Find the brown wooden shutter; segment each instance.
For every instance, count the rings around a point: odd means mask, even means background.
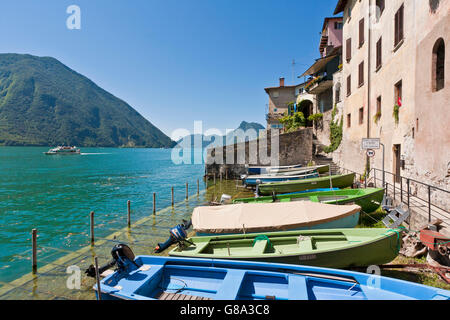
[[[351,76],[350,74],[347,78],[347,96],[351,94]]]
[[[398,11],[395,15],[395,20],[394,24],[395,28],[394,33],[394,45],[397,45],[399,40],[398,41],[399,35],[399,15]]]
[[[382,62],[382,38],[381,36],[377,43],[376,48],[376,67],[377,69],[381,66]]]
[[[404,5],[402,5],[399,10],[399,36],[398,40],[399,42],[403,39],[404,35]]]
[[[364,43],[364,18],[360,20],[359,25],[359,46],[361,47]]]
[[[359,64],[359,74],[358,81],[359,79],[358,83],[360,87],[361,86],[364,84],[364,61]]]
[[[351,60],[351,38],[349,38],[348,40],[347,38],[346,45],[346,60],[349,61]]]

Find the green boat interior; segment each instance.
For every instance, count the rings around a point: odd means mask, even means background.
[[[273,237],[261,236],[244,239],[244,238],[215,241],[212,237],[209,241],[199,242],[195,243],[195,247],[192,245],[182,250],[191,254],[201,254],[227,257],[228,256],[252,255],[271,254],[294,254],[300,251],[305,252],[317,250],[325,250],[347,245],[350,243],[363,241],[366,237],[348,236],[341,232],[332,232],[325,234],[310,234],[306,236],[298,235]]]

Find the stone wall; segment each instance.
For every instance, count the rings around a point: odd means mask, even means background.
[[[274,134],[273,138],[268,139],[264,137],[256,140],[238,143],[231,145],[208,149],[207,154],[205,173],[208,176],[221,175],[232,179],[237,178],[246,173],[246,165],[254,165],[259,166],[276,165],[285,166],[283,165],[306,164],[313,158],[312,150],[313,132],[313,128],[304,128],[294,132],[282,134]],[[275,140],[278,139],[278,144]]]

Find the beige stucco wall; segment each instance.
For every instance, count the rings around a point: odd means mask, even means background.
[[[386,155],[385,164],[386,170],[393,172],[393,144],[400,144],[402,157],[405,161],[405,170],[400,171],[402,175],[407,175],[418,168],[422,171],[438,169],[442,172],[447,169],[448,149],[448,130],[444,130],[448,123],[448,114],[444,110],[449,100],[447,85],[442,93],[434,94],[433,109],[441,111],[444,116],[431,119],[430,113],[425,112],[422,105],[431,98],[424,87],[430,86],[431,72],[431,50],[438,33],[449,35],[449,1],[441,1],[439,11],[431,14],[428,1],[416,0],[409,1],[397,0],[386,1],[385,9],[378,21],[374,17],[370,21],[371,26],[370,45],[370,72],[368,63],[369,47],[369,0],[354,0],[349,2],[352,7],[350,20],[346,9],[344,13],[343,58],[342,84],[344,124],[342,159],[338,159],[344,166],[356,171],[363,172],[365,164],[365,153],[360,147],[362,138],[366,138],[368,125],[370,137],[379,137],[386,147]],[[404,42],[398,49],[394,51],[394,15],[403,3],[404,5]],[[402,79],[402,104],[399,115],[399,124],[396,125],[392,114],[395,101],[395,84]],[[382,68],[376,72],[376,43],[382,36]],[[359,20],[365,17],[365,42],[359,49]],[[364,59],[364,85],[358,89],[358,66]],[[376,112],[378,96],[382,97],[382,115],[377,125],[373,118]],[[345,60],[346,40],[352,37],[352,57],[349,63]],[[382,164],[381,149],[371,161],[371,166],[381,168]],[[436,143],[445,146],[446,152],[435,153],[430,146]],[[350,73],[352,78],[352,94],[347,97],[347,77]],[[359,110],[364,107],[364,123],[359,125]],[[420,125],[419,132],[415,129],[415,138],[412,137],[418,116]],[[347,128],[347,116],[350,112],[352,121],[351,127]],[[370,102],[367,98],[369,94],[368,83],[369,71],[370,73]],[[433,166],[425,165],[432,158]],[[426,127],[433,128],[433,132],[427,131]],[[425,146],[420,150],[418,149],[420,145]],[[450,59],[446,59],[447,66]],[[446,67],[447,74],[450,68]]]
[[[422,177],[430,183],[449,189],[450,181],[448,174],[450,159],[450,114],[449,110],[450,94],[450,1],[441,1],[437,11],[433,13],[428,10],[428,2],[422,3],[418,6],[416,13],[417,29],[422,31],[417,36],[416,58],[415,95],[416,107],[414,117],[415,132],[415,149],[414,166],[410,173],[414,177]],[[432,51],[436,41],[441,38],[445,41],[445,87],[437,92],[432,92]]]
[[[401,175],[449,190],[450,166],[450,116],[448,105],[450,101],[450,1],[433,1],[439,4],[436,11],[431,10],[430,1],[416,0],[391,0],[385,2],[385,9],[380,18],[370,20],[370,71],[368,66],[369,46],[369,0],[353,0],[348,3],[352,8],[350,20],[346,8],[344,12],[343,56],[342,86],[343,98],[344,129],[342,146],[333,154],[334,161],[339,165],[358,172],[364,172],[366,156],[361,147],[361,139],[367,137],[368,125],[370,138],[380,138],[386,148],[385,167],[387,171],[394,172],[394,161],[393,144],[401,144],[401,158],[405,160],[405,168],[401,170]],[[432,92],[431,82],[433,46],[439,38],[443,38],[446,46],[445,87],[437,92]],[[394,48],[394,15],[404,3],[404,39],[401,46]],[[402,79],[402,104],[399,115],[399,124],[396,125],[392,114],[395,101],[395,84]],[[432,191],[433,201],[441,203],[444,208],[450,208],[450,200],[446,194]],[[376,43],[382,36],[382,67],[376,72]],[[365,16],[365,44],[359,49],[359,20]],[[382,153],[380,148],[370,160],[371,167],[382,169]],[[352,37],[352,59],[348,64],[345,59],[346,39]],[[358,65],[364,59],[364,85],[358,89]],[[381,118],[376,125],[373,118],[376,112],[378,95],[382,97]],[[346,82],[348,73],[352,75],[352,94],[346,97]],[[426,189],[412,185],[413,192],[426,199]],[[364,124],[358,124],[358,109],[364,106]],[[352,128],[347,128],[346,117],[349,112],[352,116]],[[368,87],[368,76],[370,76],[370,95]],[[392,183],[392,178],[388,175],[388,182]]]

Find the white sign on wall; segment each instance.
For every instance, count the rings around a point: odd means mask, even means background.
[[[362,148],[363,150],[372,149],[380,149],[380,139],[378,138],[363,138],[362,141]]]

